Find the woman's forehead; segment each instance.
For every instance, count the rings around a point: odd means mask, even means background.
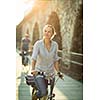
[[[52,28],[48,26],[43,29],[46,30],[52,31]]]

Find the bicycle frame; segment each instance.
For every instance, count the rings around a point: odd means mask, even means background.
[[[47,82],[46,86],[47,84],[48,94],[47,95],[42,97],[43,98],[36,98],[36,94],[35,96],[37,89],[37,88],[33,81],[34,79],[34,76],[32,80],[32,78],[30,78],[30,82],[28,84],[29,86],[30,84],[33,89],[32,90],[32,100],[39,100],[37,99],[42,100],[56,100],[54,99],[55,95],[55,94],[52,93],[52,91],[53,89],[49,87],[51,87],[51,82],[50,84],[52,77],[51,76],[47,76],[46,78],[45,76],[45,79]],[[59,76],[55,81],[53,87],[54,89],[54,87],[59,79]],[[59,75],[55,75],[55,77],[57,76]],[[27,77],[26,80],[28,80]],[[28,76],[31,77],[33,76]],[[32,83],[33,82],[33,85]]]
[[[28,52],[24,51],[22,53],[23,61],[23,65],[26,66],[28,65],[29,60],[28,56]]]

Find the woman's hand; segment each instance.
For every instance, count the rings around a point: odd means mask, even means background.
[[[37,75],[38,73],[38,71],[34,70],[32,70],[31,73],[33,75]]]

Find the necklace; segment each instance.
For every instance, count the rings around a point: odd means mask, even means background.
[[[46,48],[49,52],[51,47],[50,45],[45,45]]]

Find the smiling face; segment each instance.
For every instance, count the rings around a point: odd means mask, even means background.
[[[53,28],[51,27],[53,26],[46,25],[43,30],[43,37],[46,39],[51,39],[52,35],[53,37],[54,32]]]

